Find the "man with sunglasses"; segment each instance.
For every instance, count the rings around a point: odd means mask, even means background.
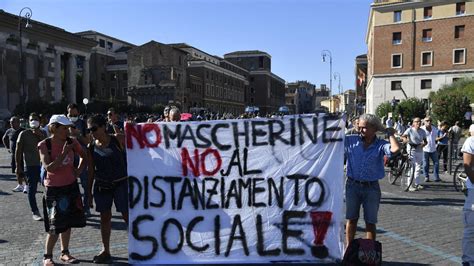
[[[123,122],[119,120],[118,116],[114,108],[109,108],[107,113],[108,123],[107,122],[106,132],[109,134],[120,134],[124,132]]]
[[[86,124],[80,116],[79,107],[74,103],[70,103],[67,107],[67,115],[69,119],[74,125],[70,127],[70,137],[77,139],[83,149],[86,150],[87,146],[90,141],[90,137],[86,131]],[[80,174],[80,178],[81,186],[83,189],[83,199],[84,209],[86,216],[90,216],[90,209],[88,203],[87,205],[88,200],[87,191],[88,186],[87,185],[87,169]],[[79,156],[75,155],[74,162],[74,166],[78,167],[79,161]]]
[[[440,182],[441,180],[439,176],[439,159],[437,149],[437,144],[436,140],[438,136],[439,132],[438,128],[432,125],[432,120],[430,116],[426,116],[424,120],[425,124],[421,128],[425,131],[427,138],[427,144],[423,148],[423,171],[425,178],[425,182],[430,182],[429,173],[430,164],[429,160],[431,159],[433,161],[433,165],[434,182]]]
[[[404,143],[408,143],[408,150],[409,154],[414,164],[414,168],[410,171],[415,171],[414,176],[415,180],[413,185],[409,188],[409,191],[413,192],[423,188],[421,184],[421,174],[423,159],[423,148],[426,144],[426,135],[425,131],[421,127],[421,118],[415,117],[412,121],[412,127],[408,128],[402,135],[403,140]]]

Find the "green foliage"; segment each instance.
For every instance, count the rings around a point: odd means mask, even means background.
[[[376,116],[381,117],[379,118],[386,117],[387,117],[389,112],[392,112],[392,108],[390,102],[382,102],[376,109]]]
[[[405,120],[403,121],[408,121],[414,118],[414,117],[418,117],[422,118],[425,117],[427,107],[424,102],[420,99],[416,98],[409,98],[405,100],[403,100],[396,106],[394,114],[395,118],[399,119],[397,118],[400,116]]]
[[[430,93],[430,101],[432,104],[432,112],[434,120],[445,121],[450,125],[453,125],[455,121],[463,121],[463,117],[465,112],[470,109],[469,103],[474,102],[474,79],[463,79],[443,87],[439,91]]]
[[[414,117],[424,117],[426,108],[424,102],[417,98],[408,98],[410,99],[403,100],[397,104],[393,110],[390,102],[384,102],[379,105],[376,109],[376,115],[379,117],[387,117],[391,111],[393,119],[397,119],[401,116],[404,120],[408,119],[410,120]]]

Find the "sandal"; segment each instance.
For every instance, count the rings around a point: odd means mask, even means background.
[[[61,252],[61,256],[59,258],[61,261],[67,264],[75,264],[80,262],[74,257],[70,255],[69,250],[64,250]]]
[[[100,253],[100,254],[93,257],[93,263],[100,264],[107,264],[112,262],[112,258],[110,254],[103,252]]]
[[[52,266],[56,265],[52,259],[52,255],[48,254],[44,254],[43,261],[43,266]]]

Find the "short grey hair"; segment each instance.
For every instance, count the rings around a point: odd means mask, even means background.
[[[359,117],[359,121],[363,120],[367,122],[367,124],[375,128],[376,128],[377,131],[382,131],[385,129],[381,122],[379,118],[373,114],[364,114]]]

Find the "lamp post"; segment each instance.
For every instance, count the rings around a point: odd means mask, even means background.
[[[331,100],[332,92],[332,55],[330,51],[328,50],[323,50],[321,53],[322,58],[322,62],[326,62],[326,57],[329,57],[330,71],[330,82],[329,93],[330,105],[329,108],[331,113],[332,111],[331,104],[332,98]]]
[[[29,24],[29,20],[32,15],[32,11],[29,7],[25,7],[21,9],[21,10],[18,17],[18,21],[19,39],[20,39],[19,46],[19,70],[20,92],[21,96],[20,99],[20,103],[23,107],[23,110],[26,115],[26,95],[24,87],[24,70],[23,59],[22,38],[22,20],[26,18],[26,21],[25,28],[29,28],[32,27],[30,23]],[[25,12],[24,16],[22,16],[23,11],[26,11]]]

